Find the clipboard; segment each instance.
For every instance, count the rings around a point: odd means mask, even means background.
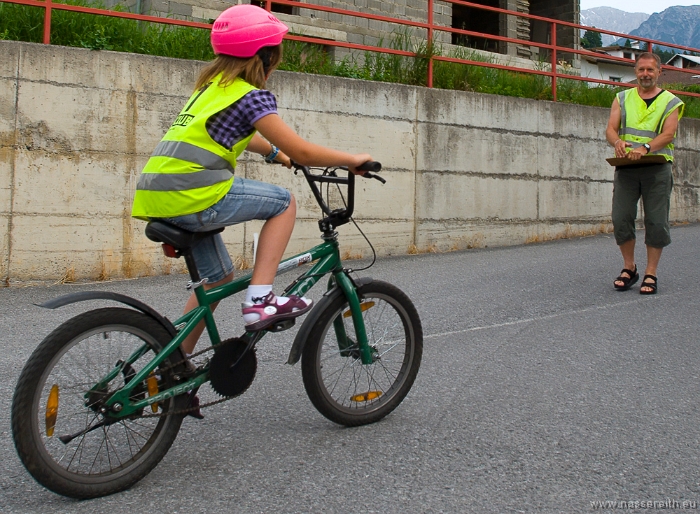
[[[665,164],[668,160],[662,155],[645,155],[638,160],[634,161],[628,158],[607,158],[606,161],[612,166],[624,166],[644,164]]]

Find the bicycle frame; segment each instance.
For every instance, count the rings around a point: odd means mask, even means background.
[[[204,370],[189,380],[136,402],[130,400],[134,388],[145,380],[172,352],[176,350],[199,323],[203,321],[213,346],[221,345],[221,339],[213,315],[212,304],[220,301],[247,288],[250,282],[250,275],[233,280],[229,283],[207,290],[203,287],[196,287],[194,292],[200,305],[173,322],[178,329],[177,335],[143,368],[130,379],[128,384],[113,394],[105,403],[105,407],[112,417],[120,418],[129,416],[148,406],[188,392],[204,384],[209,378],[208,373]],[[348,301],[359,346],[362,364],[369,364],[373,362],[362,315],[362,308],[353,283],[343,269],[337,239],[333,238],[325,241],[310,250],[287,259],[280,263],[277,274],[282,274],[306,263],[315,262],[313,266],[289,285],[285,291],[285,295],[293,294],[302,296],[324,276],[331,273],[332,277],[329,281],[329,290],[335,283],[342,290]],[[90,391],[102,389],[127,366],[133,363],[149,350],[148,346],[144,345],[136,351],[124,362],[119,362],[112,371],[96,384]],[[336,323],[335,329],[341,351],[350,345],[342,323]],[[255,338],[254,343],[263,336],[264,332],[245,334],[249,338]]]
[[[365,365],[373,363],[372,350],[369,346],[360,303],[354,283],[343,270],[335,228],[350,221],[354,208],[354,195],[355,175],[348,172],[347,178],[337,176],[334,171],[317,175],[311,174],[309,168],[294,164],[295,171],[302,171],[325,217],[318,223],[325,241],[308,251],[285,260],[278,266],[277,275],[306,263],[315,262],[311,269],[299,277],[285,289],[284,294],[302,296],[324,276],[331,273],[328,289],[336,286],[342,291],[348,302],[357,340],[353,342],[347,335],[341,319],[335,320],[334,327],[341,354],[354,344],[358,344],[361,363]],[[178,348],[202,320],[214,348],[222,343],[213,315],[212,305],[248,287],[251,277],[246,276],[208,290],[201,286],[206,281],[200,280],[190,253],[185,258],[191,275],[198,306],[175,321],[174,325],[178,331],[174,338],[143,368],[129,379],[128,383],[110,396],[100,409],[102,413],[116,419],[132,415],[145,407],[194,390],[209,380],[208,369],[200,369],[191,379],[132,403],[131,398],[133,390],[147,379],[162,362]],[[317,184],[346,184],[348,197],[345,208],[332,210],[324,200]],[[144,344],[125,361],[119,361],[111,371],[85,394],[86,399],[94,392],[107,388],[108,383],[141,357],[150,349]],[[382,168],[379,162],[367,162],[360,167],[366,178],[374,178],[384,183],[384,179],[368,172],[377,172]],[[242,338],[248,342],[246,352],[250,350],[266,332],[245,333]]]

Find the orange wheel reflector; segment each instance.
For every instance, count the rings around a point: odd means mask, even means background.
[[[146,379],[148,391],[149,396],[155,396],[159,392],[157,380],[156,376],[152,372]],[[151,404],[151,408],[153,413],[157,413],[158,409],[158,402]]]
[[[365,402],[373,400],[378,398],[382,395],[382,391],[371,391],[364,393],[355,395],[351,397],[351,401],[356,402]]]
[[[46,433],[48,437],[52,437],[53,435],[58,413],[59,397],[59,387],[55,383],[52,387],[47,401],[45,417]]]
[[[369,302],[363,302],[360,304],[360,308],[362,312],[366,311],[367,310],[375,305],[375,302],[371,301],[367,301]],[[349,309],[343,313],[343,317],[346,318],[351,317],[351,310]]]

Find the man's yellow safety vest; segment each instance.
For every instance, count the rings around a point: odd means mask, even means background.
[[[210,117],[226,108],[256,88],[241,79],[237,79],[225,88],[218,86],[222,76],[218,75],[213,81],[194,92],[147,162],[137,183],[131,216],[142,219],[175,217],[200,212],[217,203],[231,188],[237,158],[251,141],[253,133],[228,149],[213,140],[208,133],[205,125]]]
[[[668,117],[674,110],[679,109],[679,119],[683,116],[684,105],[682,101],[669,92],[664,90],[648,108],[644,100],[640,97],[636,88],[632,88],[616,94],[621,110],[621,120],[619,136],[623,141],[633,143],[632,149],[650,142],[662,132],[664,123]],[[674,146],[673,141],[663,148],[651,153],[651,155],[663,155],[668,161],[673,162],[673,154]]]

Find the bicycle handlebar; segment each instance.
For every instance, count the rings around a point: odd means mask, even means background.
[[[357,168],[360,171],[377,172],[381,171],[382,166],[380,162],[376,161],[368,161],[363,164]]]
[[[339,226],[347,222],[353,214],[354,206],[355,174],[349,172],[347,177],[340,177],[334,172],[338,169],[348,171],[348,167],[335,167],[325,168],[324,173],[319,175],[311,173],[311,168],[300,165],[292,161],[292,165],[296,172],[301,170],[306,179],[318,204],[321,208],[323,212],[334,227]],[[344,184],[348,186],[347,193],[347,201],[345,209],[339,209],[331,210],[324,199],[316,184],[317,183],[327,183]],[[377,172],[381,170],[381,163],[374,161],[367,161],[356,169],[366,173],[358,175],[365,178],[371,178],[376,179],[383,183],[387,183],[384,178],[369,172]]]

